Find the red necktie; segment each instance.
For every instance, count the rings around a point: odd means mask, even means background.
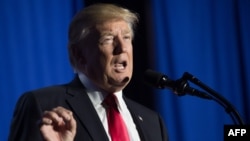
[[[109,133],[112,140],[113,141],[129,141],[129,137],[126,126],[118,109],[116,101],[117,101],[116,96],[114,94],[110,94],[105,98],[104,102],[106,105],[108,123]]]

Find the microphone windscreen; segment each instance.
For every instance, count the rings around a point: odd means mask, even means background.
[[[144,81],[147,85],[152,86],[158,88],[162,88],[161,83],[162,79],[164,76],[164,75],[158,72],[157,72],[149,69],[145,71],[144,76]]]

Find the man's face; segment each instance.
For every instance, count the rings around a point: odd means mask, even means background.
[[[92,39],[91,37],[89,43],[86,47],[83,52],[84,56],[84,68],[83,72],[98,86],[108,92],[113,92],[121,90],[128,84],[131,79],[132,75],[133,67],[133,59],[132,36],[132,32],[130,26],[125,21],[121,20],[113,20],[115,21],[110,21],[102,23],[95,26],[94,35]]]

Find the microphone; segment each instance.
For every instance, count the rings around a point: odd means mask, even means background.
[[[235,123],[237,124],[236,119],[240,125],[244,125],[244,123],[238,112],[230,102],[222,96],[212,89],[206,85],[189,73],[185,72],[181,78],[175,81],[170,79],[165,75],[161,73],[149,69],[145,71],[144,75],[145,83],[149,85],[157,88],[160,89],[168,88],[174,91],[174,93],[178,95],[178,96],[182,96],[186,94],[188,94],[202,98],[210,100],[214,100],[224,107],[226,112],[230,115]],[[211,96],[204,92],[198,90],[189,86],[187,80],[189,80],[203,89],[208,92]]]
[[[168,88],[172,90],[173,92],[179,96],[184,96],[182,95],[188,94],[202,98],[208,99],[212,99],[213,98],[204,92],[198,90],[194,88],[190,87],[186,79],[183,78],[183,77],[179,79],[174,81],[174,80],[169,79],[168,76],[158,72],[149,69],[145,71],[144,76],[145,83],[149,85],[150,86],[160,89]]]

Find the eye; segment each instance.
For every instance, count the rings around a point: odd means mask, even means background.
[[[101,45],[112,44],[114,39],[114,37],[112,36],[105,36],[101,38],[99,42]]]
[[[122,38],[124,38],[124,40],[129,40],[130,42],[131,38],[131,35],[126,35]]]

